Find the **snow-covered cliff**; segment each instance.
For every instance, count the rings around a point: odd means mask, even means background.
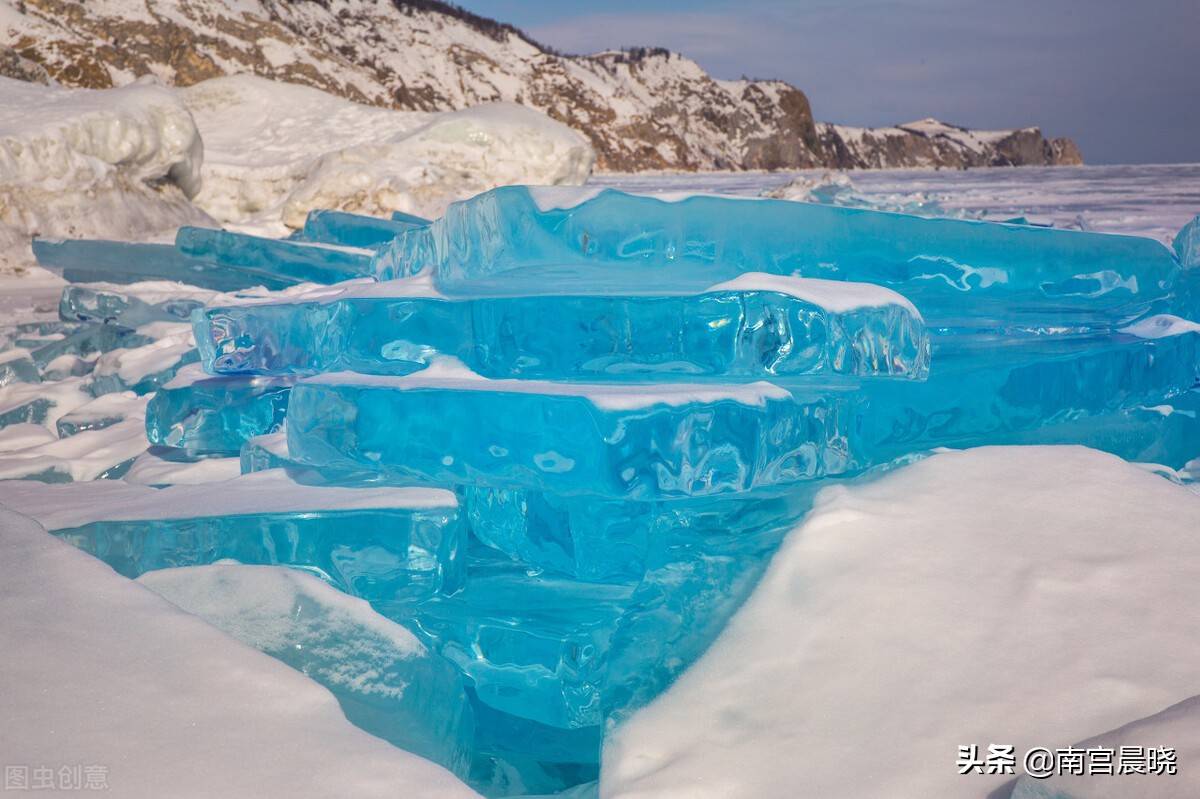
[[[99,88],[125,84],[150,73],[167,83],[187,86],[211,78],[243,72],[310,86],[362,103],[412,111],[447,111],[500,100],[530,106],[586,134],[596,149],[599,168],[608,170],[935,166],[1080,163],[1079,152],[1069,140],[1046,140],[1036,128],[963,137],[952,126],[922,123],[868,131],[815,123],[805,93],[781,81],[712,79],[696,62],[662,49],[643,49],[567,57],[535,42],[516,29],[432,0],[90,0],[87,4],[65,0],[0,0],[0,49],[0,64],[37,75],[40,68],[62,84]]]

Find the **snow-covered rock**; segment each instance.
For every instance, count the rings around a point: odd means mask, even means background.
[[[145,73],[182,87],[223,75],[247,73],[315,87],[355,101],[408,110],[445,112],[502,100],[536,108],[582,132],[591,140],[604,170],[796,168],[1077,162],[1078,150],[1066,140],[1046,141],[1037,130],[1010,132],[1014,140],[979,154],[963,143],[911,129],[878,148],[842,146],[839,127],[815,124],[806,94],[781,80],[716,80],[691,59],[657,48],[605,52],[587,56],[567,56],[540,45],[515,28],[435,0],[388,2],[381,0],[328,0],[302,3],[277,0],[115,0],[88,4],[87,14],[57,0],[0,0],[0,44],[41,65],[56,81],[94,87],[120,86]]]
[[[152,236],[183,224],[211,224],[211,220],[188,200],[199,190],[203,147],[191,115],[173,90],[146,81],[107,91],[45,86],[0,77],[0,251],[26,247],[30,236],[131,238]]]
[[[595,153],[584,136],[534,110],[510,103],[493,103],[451,113],[402,112],[357,104],[312,88],[243,75],[206,81],[181,91],[206,143],[201,189],[195,201],[222,222],[245,223],[257,218],[280,219],[291,228],[301,227],[308,210],[325,207],[381,216],[395,210],[435,217],[451,202],[507,183],[580,184],[590,175]]]
[[[56,539],[26,518],[0,509],[0,628],[6,632],[0,666],[0,705],[3,709],[0,743],[6,766],[51,769],[55,786],[88,768],[93,781],[120,797],[304,797],[473,797],[478,796],[441,767],[389,745],[349,724],[331,693],[300,673],[222,633],[137,584],[115,574],[108,566]]]
[[[807,519],[787,537],[759,586],[707,654],[667,692],[615,730],[606,742],[600,788],[602,797],[789,797],[982,797],[1016,779],[1024,752],[1035,745],[1057,749],[1156,712],[1196,694],[1195,664],[1200,658],[1200,585],[1194,575],[1200,556],[1200,496],[1112,456],[1077,447],[1012,447],[941,453],[860,487],[825,489]],[[990,744],[1013,745],[1017,753],[1016,775],[959,774],[957,747],[975,745],[986,755]],[[1181,766],[1178,779],[1200,792],[1200,775]],[[1154,739],[1144,745],[1171,746],[1171,741]]]

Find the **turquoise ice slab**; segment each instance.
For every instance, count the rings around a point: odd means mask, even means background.
[[[176,248],[184,255],[205,260],[229,269],[244,269],[280,276],[293,282],[334,283],[371,274],[371,250],[271,239],[209,228],[181,227],[176,236]]]
[[[290,452],[299,460],[321,469],[376,472],[385,478],[645,500],[737,492],[852,472],[937,446],[979,446],[1065,422],[1160,404],[1195,387],[1200,356],[1200,334],[1186,321],[1157,315],[1115,334],[1013,338],[990,336],[940,337],[935,346],[929,380],[792,381],[785,384],[590,384],[478,379],[440,366],[399,379],[336,373],[301,381],[293,391],[288,428]],[[1091,431],[1077,443],[1099,446]]]
[[[416,227],[425,226],[431,223],[429,219],[412,214],[399,211],[393,211],[390,216],[390,219],[395,222],[405,223],[411,226]]]
[[[351,723],[397,746],[437,762],[464,778],[468,776],[474,736],[473,714],[460,675],[452,665],[426,647],[406,629],[382,618],[363,600],[349,597],[311,575],[293,569],[235,564],[215,565],[147,571],[138,581],[182,609],[200,617],[244,643],[286,663],[332,691]]]
[[[1200,216],[1197,216],[1181,228],[1173,242],[1173,248],[1181,264],[1186,268],[1200,268]]]
[[[63,355],[87,356],[96,353],[104,353],[120,348],[134,348],[152,343],[150,339],[127,328],[90,322],[66,333],[63,337],[46,343],[31,351],[31,357],[40,368],[45,368],[50,362]]]
[[[776,497],[712,499],[673,508],[648,504],[609,509],[592,502],[590,509],[609,518],[593,525],[638,524],[648,527],[650,541],[637,574],[625,573],[622,580],[590,582],[543,570],[477,545],[471,550],[465,589],[452,596],[438,596],[410,608],[395,602],[378,604],[380,611],[408,625],[462,669],[479,701],[493,710],[550,727],[574,730],[597,726],[651,699],[703,652],[752,587],[783,534],[811,504],[811,490]],[[524,744],[531,756],[555,747],[551,736],[532,725],[525,733],[541,743]]]
[[[214,307],[197,312],[194,318],[195,335],[206,369],[214,373],[306,374],[345,370],[373,374],[405,374],[423,366],[434,351],[457,356],[478,373],[489,377],[625,379],[647,374],[743,378],[829,373],[923,378],[928,370],[929,346],[922,319],[908,300],[884,288],[851,283],[750,274],[692,295],[483,297],[455,300],[428,295],[429,287],[418,279],[349,286],[344,292],[291,302]],[[549,335],[548,319],[556,320]]]
[[[309,212],[298,240],[360,248],[376,249],[388,243],[401,233],[414,227],[430,224],[427,220],[412,221],[418,218],[402,219],[386,219],[332,210],[314,210]]]
[[[15,347],[0,352],[0,388],[15,382],[34,383],[41,382],[41,377],[38,366],[35,362],[31,353],[23,348]]]
[[[717,552],[752,541],[758,528],[777,526],[781,520],[795,520],[807,507],[810,491],[793,488],[781,495],[740,501],[706,499],[651,502],[613,501],[598,497],[564,496],[513,489],[495,489],[467,486],[459,491],[471,531],[481,542],[533,567],[591,582],[638,582],[651,570],[678,559],[681,551]]]
[[[302,281],[287,275],[242,266],[234,267],[186,255],[171,244],[133,243],[98,240],[59,240],[33,239],[33,252],[39,264],[62,273],[65,280],[74,283],[132,283],[150,280],[170,280],[219,291],[231,291],[260,285],[270,289],[281,289]]]
[[[966,447],[1009,442],[1019,434],[1023,443],[1040,443],[1037,431],[1045,429],[1048,435],[1061,436],[1061,425],[1089,418],[1100,418],[1145,406],[1157,406],[1191,390],[1200,374],[1200,328],[1171,316],[1155,316],[1112,335],[1051,336],[1044,339],[1024,339],[995,336],[935,336],[930,378],[923,383],[905,381],[903,388],[881,380],[863,384],[860,423],[851,449],[859,461],[881,462],[938,446]],[[1078,424],[1076,442],[1130,456],[1119,440],[1106,436],[1103,425]]]
[[[183,368],[153,396],[146,410],[147,437],[150,443],[182,449],[194,455],[238,455],[244,443],[252,437],[277,431],[283,423],[294,378],[284,377],[225,376],[212,378],[197,365]]]
[[[226,558],[250,564],[295,566],[314,573],[346,593],[372,601],[411,602],[460,587],[464,574],[463,550],[466,533],[453,492],[427,488],[340,488],[299,485],[279,469],[214,483],[172,486],[160,489],[114,481],[82,482],[57,486],[21,481],[0,481],[0,504],[37,519],[47,530],[104,561],[129,578],[156,569],[210,564]]]
[[[937,324],[985,315],[999,322],[1046,312],[1068,318],[1095,319],[1113,313],[1123,320],[1143,306],[1168,297],[1181,268],[1167,247],[1151,239],[954,219],[941,219],[808,203],[699,196],[673,201],[606,190],[503,187],[451,205],[443,217],[426,228],[406,232],[376,257],[376,270],[381,279],[432,271],[439,287],[450,293],[606,293],[637,285],[640,290],[698,290],[748,271],[873,283],[894,288],[913,300],[929,322]]]
[[[430,287],[405,280],[376,285],[373,281],[354,281],[331,292],[301,295],[293,302],[256,303],[209,308],[193,314],[193,327],[202,362],[211,374],[313,374],[326,371],[348,370],[366,373],[403,375],[424,367],[436,352],[466,354],[470,344],[470,322],[467,305],[430,296]]]
[[[81,284],[66,286],[60,299],[59,314],[64,321],[116,324],[132,329],[150,323],[159,321],[180,322],[188,321],[193,310],[204,306],[202,301],[188,297],[163,299],[159,302],[147,302],[130,293],[119,291],[114,287]]]
[[[451,596],[439,595],[417,605],[395,602],[374,603],[380,612],[408,626],[429,646],[460,668],[480,702],[499,711],[557,728],[579,728],[599,725],[603,720],[601,698],[610,640],[634,590],[631,585],[584,583],[565,578],[530,572],[529,568],[500,554],[478,546],[472,549],[465,588]]]
[[[472,691],[468,691],[473,700],[476,723],[475,758],[472,764],[470,780],[472,787],[486,796],[539,795],[556,795],[568,788],[597,780],[603,727],[599,725],[572,729],[553,727],[500,711],[478,700]]]
[[[847,446],[855,399],[852,383],[826,384],[794,393],[768,382],[736,384],[589,384],[487,379],[440,361],[428,370],[404,377],[366,376],[343,372],[300,381],[292,390],[287,423],[289,451],[300,461],[322,469],[374,471],[391,479],[433,483],[529,488],[564,494],[590,494],[629,499],[708,495],[742,491],[843,473],[856,467]]]

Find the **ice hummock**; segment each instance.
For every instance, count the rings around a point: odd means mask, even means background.
[[[461,736],[461,765],[471,784],[492,795],[595,788],[604,737],[652,702],[717,640],[815,494],[840,482],[864,492],[878,476],[925,457],[931,449],[996,444],[1087,443],[1187,482],[1200,436],[1199,356],[1190,271],[1154,241],[760,200],[672,197],[667,201],[594,191],[502,189],[454,207],[447,218],[368,219],[351,213],[310,213],[305,229],[287,241],[229,231],[184,231],[182,248],[237,292],[184,289],[170,305],[155,287],[86,270],[89,244],[74,253],[92,288],[72,286],[56,321],[4,332],[14,363],[24,365],[0,388],[1,434],[23,465],[60,467],[93,440],[136,430],[124,459],[103,473],[44,472],[41,479],[119,479],[64,487],[0,483],[58,534],[93,552],[125,574],[198,566],[204,572],[220,559],[308,571],[372,605],[462,680],[475,733]],[[396,279],[374,270],[415,242],[434,243]],[[178,260],[139,250],[144,273],[187,280]],[[221,608],[224,619],[248,613],[239,590]],[[401,499],[432,491],[437,508],[410,508]],[[197,349],[175,320],[190,310]],[[53,446],[59,461],[24,456]],[[470,249],[471,236],[487,245],[487,258]],[[196,600],[212,606],[211,581]]]

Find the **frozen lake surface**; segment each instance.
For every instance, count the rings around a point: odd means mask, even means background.
[[[1080,218],[1090,230],[1150,236],[1169,243],[1180,227],[1200,212],[1200,164],[998,168],[959,171],[909,170],[864,171],[847,173],[860,193],[869,196],[925,193],[950,210],[987,211],[997,215],[1027,215],[1050,220],[1057,226],[1075,225]],[[819,170],[806,173],[790,172],[644,174],[598,174],[591,183],[636,192],[699,191],[753,196],[784,185],[800,174],[819,175]]]

